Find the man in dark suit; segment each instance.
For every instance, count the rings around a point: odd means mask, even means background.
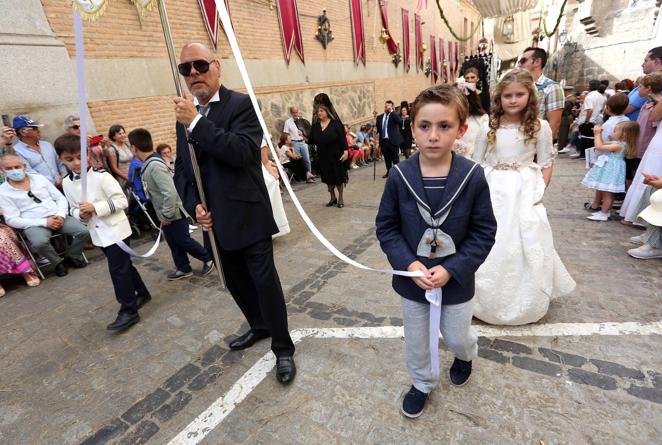
[[[384,113],[378,116],[376,120],[376,127],[379,134],[379,141],[382,153],[385,160],[387,170],[383,178],[387,178],[392,165],[399,163],[399,148],[403,141],[400,129],[402,125],[402,120],[399,114],[393,111],[394,104],[391,100],[385,101]]]
[[[220,86],[220,64],[208,48],[198,42],[185,45],[180,56],[179,72],[184,76],[188,87],[195,99],[174,97],[177,126],[177,156],[175,164],[175,183],[186,208],[206,230],[213,228],[227,287],[250,325],[250,330],[229,343],[232,350],[246,349],[262,338],[272,337],[272,349],[277,359],[277,380],[289,384],[297,373],[293,359],[294,345],[288,331],[287,315],[283,292],[273,259],[272,235],[278,232],[261,170],[260,150],[262,131],[249,97]],[[187,141],[186,128],[197,157],[208,207],[202,205],[196,186]]]

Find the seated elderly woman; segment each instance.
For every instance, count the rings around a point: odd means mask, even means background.
[[[0,222],[0,275],[5,275],[7,274],[16,275],[20,274],[23,278],[28,286],[32,287],[40,285],[40,280],[34,272],[32,266],[28,260],[28,255],[21,243],[19,241],[16,234],[12,228]],[[4,288],[0,284],[0,297],[4,296],[6,292]]]

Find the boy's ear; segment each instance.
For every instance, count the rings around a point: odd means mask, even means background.
[[[468,125],[465,121],[465,123],[459,127],[456,139],[461,139],[467,130],[468,129]]]

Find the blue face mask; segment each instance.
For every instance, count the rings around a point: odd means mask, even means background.
[[[13,181],[21,181],[25,178],[26,174],[25,170],[23,169],[12,169],[4,171],[7,177],[7,178]]]

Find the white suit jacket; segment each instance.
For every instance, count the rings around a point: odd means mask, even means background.
[[[127,217],[124,212],[128,205],[128,201],[119,184],[111,175],[103,170],[96,171],[90,168],[87,177],[87,201],[93,204],[97,215],[108,227],[112,232],[115,238],[111,238],[110,234],[105,232],[90,220],[87,225],[93,244],[100,247],[106,247],[116,243],[115,239],[123,240],[131,235],[132,231]],[[80,179],[73,179],[74,175],[68,175],[63,181],[63,190],[70,206],[69,214],[80,220],[81,183]]]

